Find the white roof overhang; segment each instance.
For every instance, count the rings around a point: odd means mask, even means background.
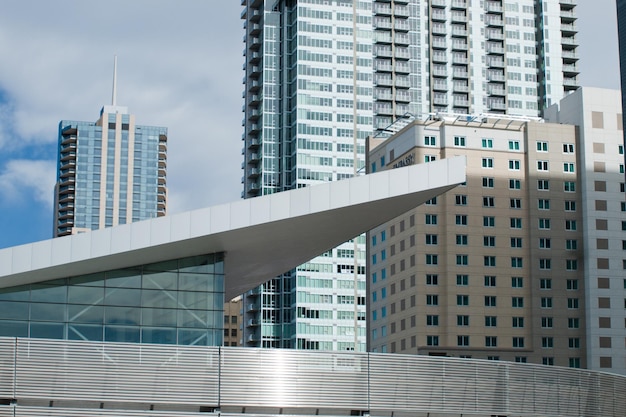
[[[433,162],[395,169],[348,179],[196,210],[110,228],[18,246],[0,250],[0,288],[4,288],[197,255],[220,252],[225,252],[225,278],[226,300],[261,284],[334,247],[406,212],[465,181],[466,161],[463,156]]]

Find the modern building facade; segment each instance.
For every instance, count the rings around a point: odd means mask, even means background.
[[[617,18],[618,40],[619,51],[620,69],[620,76],[622,95],[622,108],[626,108],[626,96],[624,92],[626,91],[626,1],[622,0],[616,0],[617,12]],[[626,136],[624,139],[624,143],[626,146]]]
[[[559,124],[503,117],[468,120],[464,118],[418,121],[371,150],[369,167],[372,171],[437,160],[455,155],[466,155],[469,167],[466,184],[370,232],[368,242],[369,294],[368,341],[371,351],[467,357],[597,369],[626,373],[624,346],[626,338],[623,271],[623,245],[626,235],[622,230],[624,202],[621,110],[618,91],[581,89],[561,101],[560,111],[556,106],[547,110]]]
[[[624,168],[623,118],[620,90],[582,88],[562,100],[558,106],[548,109],[546,116],[549,121],[576,125],[579,137],[578,141],[580,188],[582,206],[583,260],[585,307],[587,367],[626,374],[626,290],[626,202]]]
[[[352,176],[364,167],[364,138],[374,131],[382,134],[399,118],[417,118],[430,113],[502,113],[533,116],[577,87],[576,5],[574,0],[551,0],[538,3],[534,0],[469,2],[465,0],[423,2],[418,0],[370,0],[360,1],[332,0],[268,1],[244,0],[242,16],[245,28],[243,169],[244,199]],[[297,347],[311,349],[364,349],[364,286],[363,238],[357,238],[246,295],[247,322],[256,323],[245,328],[248,346]],[[343,285],[345,302],[336,313],[317,305],[324,304],[326,286]]]
[[[243,322],[243,308],[242,297],[239,296],[229,301],[224,303],[224,337],[223,346],[242,346],[243,344],[242,334]]]
[[[516,115],[539,116],[543,110],[577,88],[578,62],[576,16],[576,2],[572,0],[523,1],[486,0],[482,2],[463,0],[434,0],[427,2],[416,0],[373,0],[374,124],[377,130],[382,131],[399,117],[407,113],[419,116],[430,113],[452,113],[463,114],[504,113]]]
[[[166,215],[167,196],[166,175],[167,128],[137,125],[135,116],[129,113],[127,108],[113,104],[104,106],[97,121],[91,122],[63,120],[59,123],[58,144],[57,179],[55,195],[53,237],[59,237]]]
[[[244,292],[332,247],[465,181],[465,160],[457,159],[434,164],[315,186],[214,207],[132,223],[0,250],[0,336],[138,343],[221,346],[224,341],[224,302]],[[308,235],[305,243],[291,233],[295,227]],[[328,291],[334,303],[341,295]]]
[[[243,169],[244,199],[355,176],[364,164],[365,137],[372,133],[372,0],[356,2],[342,0],[332,2],[306,1],[244,1],[245,51],[245,91]],[[365,351],[365,280],[364,237],[358,237],[270,281],[262,287],[244,295],[246,344],[252,346]],[[334,292],[341,298],[338,304],[333,303]]]

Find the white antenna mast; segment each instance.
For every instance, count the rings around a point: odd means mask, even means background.
[[[116,99],[117,79],[117,57],[118,56],[114,55],[114,65],[113,78],[112,99],[112,106],[116,106]]]

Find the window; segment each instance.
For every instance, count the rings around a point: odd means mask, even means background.
[[[565,211],[573,212],[576,211],[576,201],[565,201],[564,203],[564,207]]]
[[[485,168],[493,168],[494,164],[493,163],[493,158],[482,158],[482,167]]]
[[[573,329],[577,329],[580,327],[580,323],[579,318],[568,318],[568,328]]]
[[[553,318],[551,317],[541,317],[541,327],[544,328],[553,328]]]
[[[547,278],[541,278],[540,281],[540,288],[543,289],[551,289],[552,287],[552,283],[551,279]]]
[[[543,258],[539,259],[539,269],[542,270],[550,270],[551,268],[551,259],[547,258]]]
[[[456,215],[455,217],[455,221],[457,225],[467,225],[467,215]]]
[[[542,297],[540,300],[541,304],[541,308],[552,308],[552,298],[550,297]]]
[[[542,337],[542,348],[553,348],[553,337]]]
[[[469,296],[467,295],[457,295],[457,306],[468,306],[469,304]]]
[[[427,315],[426,320],[427,318],[427,326],[438,326],[439,322],[438,317],[438,315]]]
[[[509,179],[509,189],[513,189],[517,190],[521,189],[521,180],[517,179]]]
[[[549,165],[548,161],[544,161],[541,160],[537,161],[537,170],[540,171],[549,171]]]
[[[543,357],[542,360],[542,364],[545,365],[550,365],[550,366],[554,365],[554,357]]]
[[[524,326],[524,317],[512,317],[512,327],[515,328],[523,328]]]
[[[580,358],[575,357],[573,358],[569,358],[569,367],[574,368],[579,368],[581,367]]]
[[[565,230],[571,231],[575,231],[577,229],[577,225],[576,220],[565,220]]]
[[[541,230],[549,230],[551,226],[550,219],[548,218],[539,218],[538,221],[538,228]]]
[[[438,295],[428,294],[426,296],[426,304],[429,306],[437,306],[438,304]]]
[[[468,275],[464,274],[457,274],[456,276],[456,280],[457,286],[467,286],[468,284]]]
[[[549,180],[543,180],[541,179],[537,181],[538,185],[537,186],[538,190],[542,190],[545,191],[549,190]]]
[[[566,262],[566,270],[570,271],[574,271],[578,269],[577,266],[577,260],[575,259],[567,259]]]
[[[519,151],[520,149],[520,142],[516,140],[509,140],[508,142],[509,150],[515,151]]]
[[[497,337],[495,336],[485,336],[485,346],[488,347],[497,347]]]
[[[516,356],[514,360],[515,362],[520,363],[527,363],[527,357],[523,356]]]
[[[569,250],[576,250],[577,248],[577,240],[573,239],[570,239],[566,240],[566,249]]]
[[[568,344],[569,348],[573,348],[575,349],[580,348],[580,339],[578,338],[569,338],[568,340]]]
[[[510,208],[517,209],[521,209],[521,199],[515,198],[511,198],[510,201]]]
[[[465,335],[460,335],[458,336],[457,337],[457,345],[460,346],[469,346],[469,336]]]
[[[483,207],[494,207],[495,205],[495,201],[494,197],[483,197]]]
[[[454,146],[459,147],[465,147],[466,145],[466,138],[463,136],[455,136],[454,139]]]
[[[486,247],[495,247],[495,236],[485,236],[483,238],[485,248]]]
[[[426,259],[426,264],[429,265],[437,265],[438,263],[438,255],[436,254],[427,254],[425,255]]]
[[[463,266],[469,265],[468,264],[468,255],[463,255],[457,254],[456,257],[456,265]]]
[[[523,277],[511,277],[512,288],[523,288]]]
[[[436,156],[434,155],[425,155],[424,161],[425,163],[432,162],[436,160]]]
[[[567,192],[575,192],[576,188],[575,186],[575,182],[569,181],[565,181],[564,184],[564,191]]]
[[[460,326],[469,326],[469,316],[467,315],[457,315],[457,325]]]
[[[438,346],[439,344],[439,336],[433,335],[428,335],[427,338],[427,345],[430,346]]]
[[[537,141],[536,146],[537,151],[540,152],[547,152],[548,150],[548,143],[544,141]]]
[[[514,268],[523,268],[523,259],[520,257],[511,257],[511,267]]]
[[[425,136],[424,139],[424,145],[427,146],[436,146],[436,137],[434,136]]]
[[[541,210],[549,210],[550,208],[550,200],[546,199],[539,199],[538,202],[538,209]]]
[[[574,153],[574,144],[563,144],[563,153],[565,153],[569,154]]]
[[[494,178],[490,177],[483,177],[482,179],[482,183],[484,188],[494,188]]]
[[[549,238],[539,238],[539,248],[542,249],[550,249],[551,247],[551,239]]]
[[[491,267],[495,267],[496,265],[496,257],[494,256],[484,256],[484,266]]]
[[[484,276],[484,286],[487,287],[495,287],[496,285],[496,276]]]
[[[468,235],[464,235],[458,234],[456,236],[456,244],[459,245],[468,245]]]
[[[433,197],[432,199],[428,200],[423,204],[427,205],[437,205],[437,197]]]
[[[568,304],[568,308],[571,309],[578,309],[579,307],[579,302],[578,298],[568,298],[567,302]]]
[[[512,342],[513,349],[514,348],[524,348],[524,337],[513,337]]]
[[[434,274],[427,274],[426,277],[426,285],[431,285],[435,286],[438,285],[438,275]]]
[[[436,225],[437,223],[437,215],[435,214],[426,214],[425,217],[425,224],[430,225]]]
[[[510,221],[510,227],[516,229],[521,229],[522,227],[522,219],[520,218],[511,218]]]
[[[426,234],[425,237],[425,241],[426,245],[437,245],[438,241],[438,236],[434,234]]]
[[[467,196],[465,195],[456,195],[455,198],[455,204],[458,205],[467,205]]]
[[[512,297],[512,307],[515,308],[523,308],[524,306],[524,301],[523,297]]]
[[[576,279],[568,279],[566,282],[566,286],[567,290],[578,290],[578,280]]]
[[[520,160],[509,160],[509,170],[513,170],[517,171],[520,170]]]
[[[484,296],[484,301],[485,307],[496,307],[496,296]]]
[[[495,227],[495,217],[493,216],[484,216],[483,219],[483,226],[486,227]]]
[[[574,163],[569,163],[565,162],[567,163],[563,163],[563,172],[566,173],[574,173],[575,171],[575,167]]]
[[[493,148],[493,139],[485,138],[483,138],[482,141],[482,148]]]
[[[510,240],[511,248],[522,248],[522,238],[518,237],[511,237]]]

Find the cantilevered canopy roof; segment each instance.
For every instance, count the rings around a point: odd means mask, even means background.
[[[226,300],[236,296],[318,255],[411,209],[465,181],[466,162],[464,156],[426,163],[255,198],[71,236],[63,237],[0,250],[0,289],[8,287],[209,253],[225,252]]]

